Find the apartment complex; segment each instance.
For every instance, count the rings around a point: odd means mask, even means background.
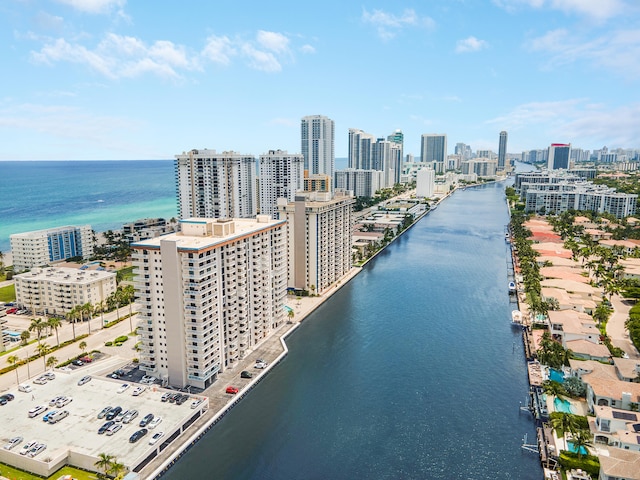
[[[416,182],[416,197],[421,198],[428,198],[432,197],[435,191],[435,170],[424,167],[417,171]]]
[[[287,221],[288,286],[296,290],[305,290],[311,293],[321,293],[345,275],[351,269],[351,253],[354,197],[344,192],[338,192],[334,194],[318,192],[311,192],[296,196],[292,203],[282,199],[278,201],[279,218]]]
[[[383,180],[377,188],[386,188],[400,182],[400,177],[402,173],[403,147],[403,134],[399,129],[386,138],[377,138],[359,129],[351,128],[349,132],[349,147],[348,170],[363,170],[367,171],[374,170],[383,172]],[[343,174],[341,180],[343,184],[346,177]],[[338,178],[336,178],[336,188],[344,188],[337,185]],[[353,175],[349,172],[346,176]],[[360,196],[357,192],[356,196]]]
[[[29,309],[35,314],[64,315],[70,311],[76,306],[87,304],[95,305],[107,299],[116,289],[116,273],[96,270],[81,270],[73,268],[57,267],[41,268],[25,273],[14,276],[15,283],[16,301],[19,306]]]
[[[204,389],[214,382],[218,373],[232,367],[267,337],[287,319],[284,307],[287,284],[287,257],[286,222],[275,220],[266,215],[259,215],[254,219],[220,219],[194,218],[181,220],[181,232],[132,244],[134,264],[137,275],[135,282],[136,293],[141,309],[138,330],[142,344],[140,367],[172,386],[182,387],[189,385]]]
[[[266,154],[261,155],[259,159],[260,207],[260,213],[268,215],[277,218],[277,211],[276,204],[278,198],[286,198],[292,202],[297,192],[303,190],[304,186],[304,157],[299,154],[289,154],[288,152],[280,150],[271,150]]]
[[[571,144],[560,144],[554,143],[549,147],[548,152],[547,167],[549,170],[564,169],[570,169],[571,151]]]
[[[308,171],[305,169],[304,175],[303,190],[308,192],[312,191],[329,192],[332,190],[332,185],[333,181],[329,176],[320,174],[313,174],[309,175]]]
[[[317,115],[303,117],[301,121],[301,151],[304,158],[304,169],[309,171],[312,174],[323,174],[328,176],[333,179],[335,167],[335,155],[334,148],[335,128],[334,121],[325,116]]]
[[[421,162],[433,162],[444,163],[447,156],[447,134],[423,134],[421,138]]]
[[[352,191],[356,197],[374,197],[376,192],[385,186],[384,172],[376,170],[371,170],[347,168],[347,169],[336,172],[336,189],[345,191],[347,190]]]
[[[49,265],[50,263],[78,256],[89,259],[93,254],[93,233],[90,225],[83,226],[67,226],[15,234],[10,235],[11,252],[15,271],[18,272],[41,266]]]
[[[257,212],[257,196],[255,158],[251,155],[243,155],[232,151],[220,153],[210,149],[194,150],[175,156],[175,171],[179,212],[179,218],[247,218],[254,217]]]
[[[501,131],[499,135],[499,143],[498,158],[498,162],[497,169],[501,171],[505,169],[507,152],[507,143],[508,135],[506,131]]]

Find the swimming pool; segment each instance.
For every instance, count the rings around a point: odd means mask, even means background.
[[[572,410],[571,404],[569,401],[562,399],[556,397],[554,400],[554,410],[557,412],[565,413],[569,413],[573,414],[574,412]]]
[[[564,383],[564,375],[562,371],[551,368],[549,370],[549,379],[553,381],[555,381],[559,383]]]
[[[578,450],[572,442],[568,441],[567,444],[569,451],[573,453],[578,453]],[[588,451],[584,446],[580,446],[579,453],[582,455],[588,455]]]

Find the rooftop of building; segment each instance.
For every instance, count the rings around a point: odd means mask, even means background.
[[[90,225],[73,226],[69,225],[55,227],[44,229],[31,231],[18,233],[10,235],[10,238],[24,238],[40,236],[44,234],[53,233],[57,232],[70,230],[75,229],[80,229],[87,228],[91,229]]]
[[[50,281],[60,283],[75,283],[79,284],[95,282],[97,280],[101,280],[111,278],[115,278],[116,273],[103,270],[82,270],[77,268],[61,267],[47,267],[43,268],[35,268],[28,272],[15,275],[15,279],[19,281],[23,280],[34,281]]]

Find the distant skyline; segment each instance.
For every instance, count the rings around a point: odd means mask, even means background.
[[[0,105],[0,160],[168,159],[192,148],[226,150],[257,156],[276,149],[300,154],[300,122],[304,116],[323,115],[335,121],[335,156],[348,157],[348,128],[355,128],[385,138],[399,128],[404,132],[404,154],[420,155],[421,134],[446,133],[450,154],[456,142],[497,152],[500,131],[508,131],[508,153],[548,147],[552,143],[570,143],[577,148],[640,148],[640,6],[636,0],[452,0],[352,3],[327,0],[313,9],[301,2],[132,2],[125,0],[6,0],[0,7],[3,71]]]

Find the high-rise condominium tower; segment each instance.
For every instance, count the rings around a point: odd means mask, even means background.
[[[428,162],[445,162],[447,155],[447,138],[446,134],[423,134],[421,140],[421,162],[425,163]]]
[[[334,121],[325,116],[317,115],[303,117],[301,121],[301,151],[304,158],[304,168],[311,174],[324,174],[329,176],[333,183],[335,166],[334,139]]]
[[[548,163],[547,167],[549,170],[562,169],[568,169],[569,167],[571,152],[571,144],[551,144],[548,151]]]
[[[193,150],[176,156],[175,169],[179,211],[179,218],[197,217],[202,218],[245,218],[254,217],[257,212],[257,203],[255,173],[255,158],[250,155],[242,155],[233,151],[219,153],[214,150],[206,149],[202,150]]]
[[[277,219],[277,208],[276,206],[278,198],[287,198],[290,202],[294,200],[296,192],[303,190],[304,186],[304,159],[302,155],[298,154],[288,154],[288,152],[280,150],[271,150],[266,154],[261,155],[259,159],[260,183],[260,213],[270,215]]]
[[[500,131],[499,141],[498,162],[498,170],[504,170],[505,166],[507,149],[507,136],[508,136],[506,131]]]

